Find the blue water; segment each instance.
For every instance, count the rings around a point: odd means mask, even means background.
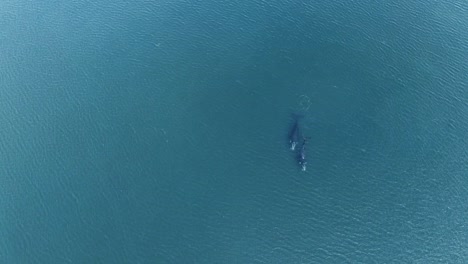
[[[468,15],[467,1],[238,1],[48,1],[6,0],[0,6],[0,263],[468,263]],[[287,137],[292,113],[304,114],[301,125],[304,135],[309,137],[307,172],[301,172],[294,155],[288,148]]]

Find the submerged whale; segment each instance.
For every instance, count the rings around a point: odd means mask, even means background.
[[[290,132],[289,137],[290,148],[291,150],[295,150],[296,147],[299,142],[299,137],[300,133],[299,128],[299,118],[302,116],[294,115],[294,124]]]
[[[307,141],[307,139],[305,138],[303,138],[303,142],[301,146],[300,152],[298,158],[299,163],[302,171],[306,171],[306,166],[307,164],[305,152],[306,149],[305,149]]]

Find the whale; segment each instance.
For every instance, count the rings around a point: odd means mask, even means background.
[[[303,140],[299,153],[298,157],[298,161],[302,171],[306,171],[306,167],[307,163],[306,159],[306,155],[305,150],[306,152],[306,147],[307,139],[305,138],[303,138]]]
[[[302,116],[294,115],[294,123],[292,128],[290,131],[289,135],[289,139],[290,149],[294,151],[299,143],[300,132],[299,129],[299,118]]]

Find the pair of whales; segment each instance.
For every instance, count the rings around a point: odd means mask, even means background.
[[[294,151],[298,145],[301,137],[300,129],[299,124],[299,119],[303,116],[295,115],[294,116],[294,124],[291,130],[289,135],[290,149]],[[307,163],[305,153],[305,149],[307,141],[307,139],[306,138],[302,136],[302,143],[299,150],[299,155],[298,153],[297,159],[302,171],[306,171],[306,167]]]

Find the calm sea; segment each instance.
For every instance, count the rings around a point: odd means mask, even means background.
[[[193,0],[129,1],[59,1],[5,0],[0,2],[0,263],[243,263],[468,263],[468,3],[462,0],[396,1],[269,1]],[[287,135],[293,123],[292,114],[304,115],[300,123],[302,135],[309,138],[306,153],[308,160],[307,172],[300,171],[296,152],[289,150]]]

